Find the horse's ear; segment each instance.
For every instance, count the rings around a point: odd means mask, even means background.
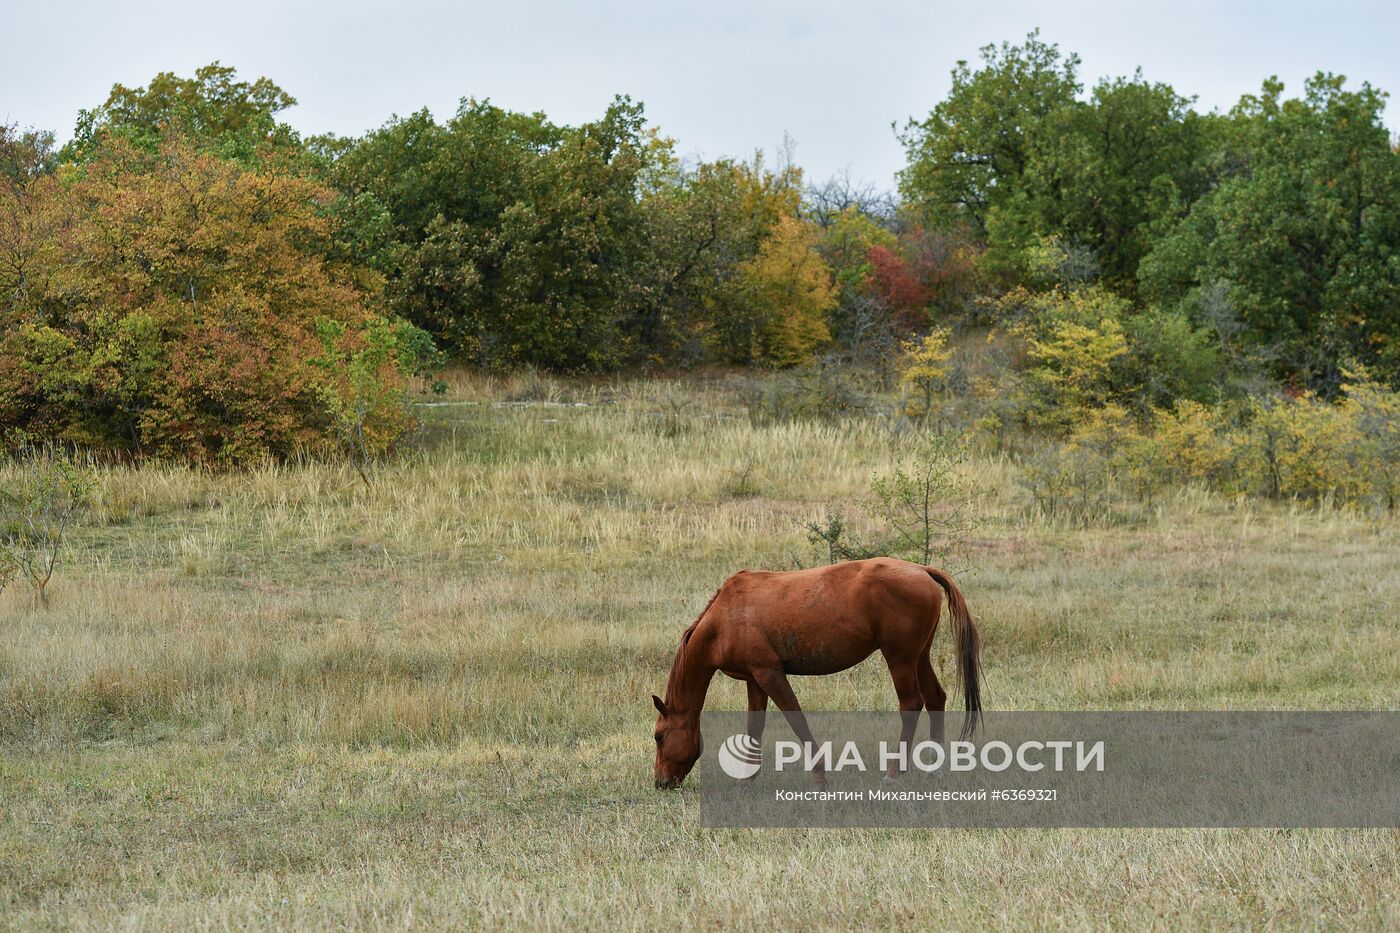
[[[661,715],[667,715],[667,711],[664,703],[660,698],[655,695],[652,695],[653,704]]]

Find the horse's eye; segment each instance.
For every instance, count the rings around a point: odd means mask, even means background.
[[[653,736],[656,744],[660,745],[663,740],[663,733],[658,733]]]

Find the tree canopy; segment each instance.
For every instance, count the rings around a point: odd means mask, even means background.
[[[70,142],[57,149],[51,132],[0,127],[0,409],[6,430],[119,448],[191,452],[195,460],[246,459],[323,441],[354,415],[353,435],[393,441],[392,398],[433,342],[451,360],[481,368],[592,372],[716,365],[794,367],[825,356],[887,372],[893,357],[948,349],[964,327],[999,333],[1043,424],[1107,403],[1141,412],[1279,387],[1334,398],[1351,370],[1400,384],[1400,153],[1382,119],[1384,92],[1321,72],[1291,98],[1273,77],[1227,112],[1198,112],[1192,98],[1139,72],[1084,83],[1078,57],[1031,33],[1022,42],[991,45],[953,70],[950,93],[899,133],[909,158],[894,196],[844,176],[809,184],[790,156],[686,160],[633,99],[619,95],[596,118],[573,126],[469,96],[443,121],[423,109],[354,137],[302,136],[283,120],[296,99],[266,76],[249,81],[216,61],[185,77],[163,71],[143,86],[115,85],[104,102],[80,113]],[[961,379],[939,356],[938,385]]]

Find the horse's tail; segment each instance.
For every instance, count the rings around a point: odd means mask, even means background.
[[[947,593],[955,647],[958,674],[962,687],[967,714],[965,718],[961,734],[964,739],[970,737],[975,730],[982,709],[980,697],[981,666],[980,661],[980,637],[963,596],[951,577],[946,572],[934,567],[925,567],[926,572]]]

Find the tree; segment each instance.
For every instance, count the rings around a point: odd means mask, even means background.
[[[756,256],[741,265],[740,275],[755,325],[748,354],[780,366],[792,366],[807,360],[816,348],[830,339],[824,316],[836,303],[829,270],[817,252],[815,234],[805,223],[793,217],[783,217],[760,246]]]
[[[30,129],[21,132],[16,125],[0,124],[0,183],[12,188],[24,185],[38,176],[53,172],[57,163],[53,132]]]
[[[946,434],[933,434],[926,437],[907,459],[898,463],[890,474],[873,476],[870,485],[873,499],[868,510],[887,527],[886,552],[923,565],[936,561],[944,567],[963,557],[968,541],[976,526],[976,489],[959,475],[967,460],[967,448],[958,440]]]
[[[774,168],[767,165],[760,151],[748,163],[725,159],[687,167],[666,159],[648,169],[640,200],[642,248],[628,281],[624,330],[637,360],[654,363],[669,359],[689,363],[709,354],[729,362],[746,363],[755,360],[757,335],[763,331],[765,309],[752,305],[743,265],[757,257],[761,245],[784,218],[795,218],[800,202],[801,171],[789,164]]]
[[[891,192],[880,189],[870,182],[854,180],[847,168],[822,183],[808,185],[803,193],[802,215],[826,232],[844,216],[855,214],[882,225],[894,221],[899,204]]]
[[[388,294],[394,311],[432,332],[457,358],[488,367],[531,365],[572,371],[609,369],[628,356],[624,327],[631,311],[632,289],[645,250],[639,188],[657,150],[643,130],[643,108],[619,97],[599,120],[576,127],[557,127],[540,114],[511,113],[484,101],[464,100],[454,118],[439,126],[426,111],[395,120],[349,147],[339,147],[330,174],[348,198],[371,197],[387,214],[391,234],[373,262],[389,274]]]
[[[740,264],[756,256],[761,242],[780,220],[797,212],[801,174],[794,168],[770,169],[759,152],[749,163],[727,160],[702,163],[688,168],[669,158],[669,149],[665,158],[653,161],[640,197],[642,253],[628,283],[627,314],[623,326],[634,352],[634,361],[657,363],[668,360],[692,363],[717,347],[729,358],[734,347],[748,347],[749,317],[739,273]]]
[[[62,160],[80,162],[95,158],[106,140],[115,136],[154,153],[166,139],[182,138],[219,152],[226,157],[248,161],[262,147],[300,149],[300,138],[290,127],[277,121],[277,114],[297,104],[293,97],[264,76],[250,82],[236,80],[236,69],[216,62],[198,68],[192,78],[182,78],[169,71],[157,74],[146,87],[113,86],[106,101],[96,108],[80,111],[73,138],[63,149]]]
[[[88,506],[93,483],[92,476],[58,452],[31,452],[19,462],[18,476],[0,488],[0,590],[15,573],[23,573],[31,585],[36,605],[43,608],[49,607],[48,587],[66,543],[68,529]]]
[[[1106,285],[1129,297],[1135,296],[1138,265],[1153,241],[1155,229],[1165,220],[1174,218],[1206,191],[1210,180],[1206,163],[1214,123],[1191,110],[1191,100],[1177,94],[1169,85],[1144,81],[1140,71],[1134,77],[1099,81],[1088,102],[1063,107],[1049,118],[1050,131],[1038,138],[1029,162],[1027,188],[1032,194],[1039,230],[1093,252]]]
[[[952,72],[952,90],[923,121],[909,121],[900,137],[908,156],[908,165],[900,174],[900,190],[906,200],[923,208],[934,227],[947,228],[968,224],[982,237],[987,234],[992,213],[1009,205],[1024,189],[1033,154],[1044,145],[1052,114],[1073,104],[1080,87],[1077,76],[1079,58],[1073,54],[1062,56],[1057,45],[1041,42],[1038,31],[1032,31],[1022,45],[989,45],[981,49],[982,67],[974,71],[964,60]]]
[[[824,259],[833,270],[836,286],[843,300],[867,292],[876,270],[871,257],[872,250],[879,248],[892,251],[898,247],[898,237],[868,214],[853,206],[848,206],[831,218],[823,227],[819,247]]]
[[[1148,299],[1191,307],[1203,292],[1222,282],[1251,344],[1275,349],[1279,374],[1329,395],[1339,390],[1342,364],[1349,358],[1372,365],[1389,379],[1400,378],[1400,214],[1400,158],[1380,117],[1385,95],[1366,85],[1347,91],[1343,77],[1321,74],[1308,81],[1302,99],[1281,100],[1283,84],[1271,79],[1261,95],[1246,97],[1233,112],[1224,158],[1233,168],[1218,187],[1195,203],[1187,216],[1154,246],[1141,265],[1142,289]]]
[[[0,332],[14,324],[17,309],[27,305],[32,293],[43,290],[52,267],[42,259],[52,254],[61,232],[68,222],[55,197],[59,184],[54,175],[53,134],[30,131],[22,133],[12,126],[0,125]],[[0,424],[11,423],[13,401],[0,394]]]
[[[304,178],[255,170],[170,140],[155,155],[115,138],[80,173],[38,179],[25,189],[34,215],[58,217],[41,242],[20,248],[27,256],[19,281],[11,271],[0,283],[5,326],[0,338],[0,408],[6,428],[51,441],[166,455],[206,463],[230,464],[324,447],[331,441],[330,418],[324,399],[325,373],[312,362],[323,350],[317,327],[323,319],[344,323],[346,352],[363,338],[377,281],[365,270],[342,266],[326,257],[335,243],[334,219],[325,211],[336,193]]]
[[[868,287],[893,313],[897,327],[907,333],[926,323],[925,317],[930,295],[926,284],[919,272],[897,248],[878,244],[871,247],[868,256],[870,271]]]
[[[1031,422],[1063,431],[1082,419],[1090,409],[1102,407],[1114,397],[1114,366],[1129,350],[1121,320],[1127,309],[1126,302],[1097,286],[1070,291],[1056,291],[1026,298],[1035,317],[1020,328],[1027,339],[1026,390],[1028,394],[1028,415]]]
[[[946,387],[949,375],[948,363],[954,353],[949,345],[950,331],[941,327],[931,331],[922,337],[908,341],[904,344],[905,364],[900,375],[900,384],[919,393],[922,405],[919,413],[926,418],[932,413],[934,394]]]
[[[317,335],[322,345],[322,353],[310,361],[325,372],[319,392],[331,422],[331,433],[368,488],[370,484],[367,469],[372,462],[394,449],[413,424],[409,398],[402,376],[408,374],[430,379],[441,367],[442,361],[428,334],[403,320],[372,318],[360,323],[356,334],[346,322],[321,317],[317,322]],[[434,391],[442,391],[446,385],[435,382]]]
[[[1203,328],[1196,328],[1182,311],[1151,310],[1127,317],[1123,324],[1129,349],[1117,362],[1126,391],[1137,397],[1143,409],[1154,407],[1169,407],[1181,399],[1205,403],[1214,401],[1221,371],[1219,348],[1213,335]]]
[[[888,304],[872,287],[875,268],[870,258],[874,248],[895,249],[898,244],[898,236],[856,205],[850,204],[830,219],[820,238],[818,248],[834,275],[836,304],[829,316],[833,339],[856,360],[886,365],[896,340],[893,314]]]
[[[636,192],[647,148],[642,133],[643,115],[640,106],[619,98],[602,118],[568,133],[561,143],[530,163],[525,174],[525,198],[503,210],[489,256],[496,276],[481,313],[471,324],[474,346],[484,348],[488,340],[497,342],[486,362],[531,365],[570,371],[595,371],[615,368],[625,354],[619,330],[629,279],[638,261],[640,220]]]

